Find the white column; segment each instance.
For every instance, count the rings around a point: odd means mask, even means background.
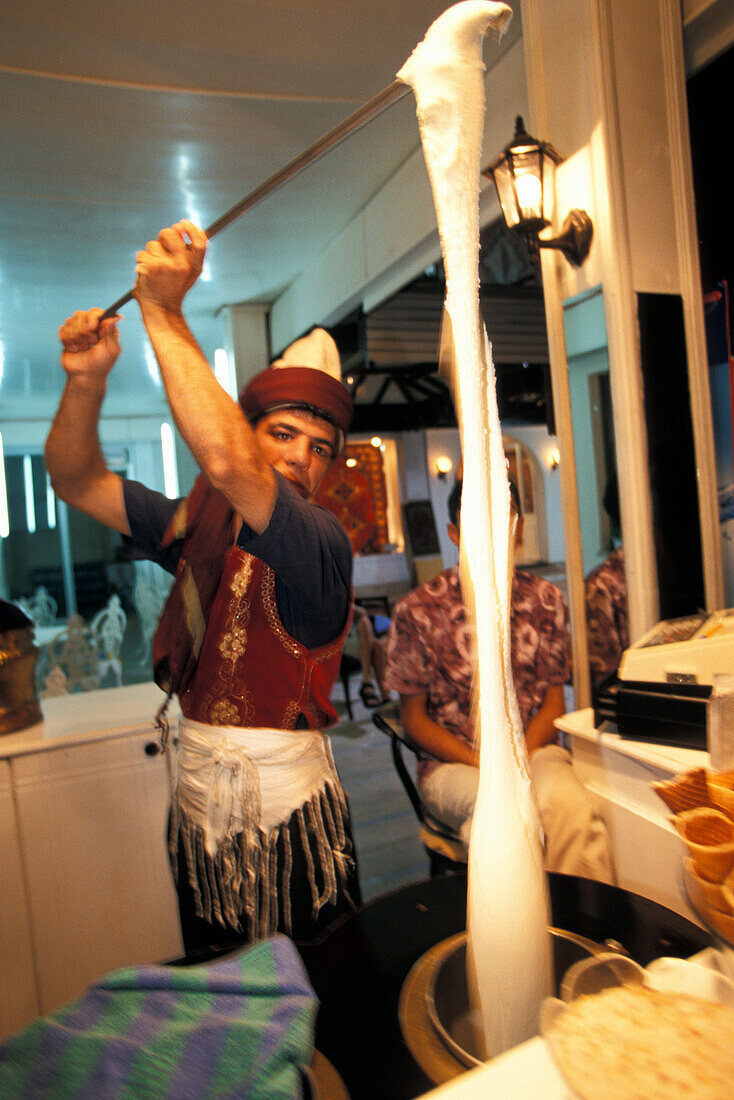
[[[56,505],[61,554],[62,574],[67,614],[67,618],[77,612],[75,585],[68,516],[68,508],[64,501],[57,498]]]
[[[270,359],[270,352],[268,330],[268,317],[270,307],[266,304],[248,304],[227,305],[222,313],[224,328],[224,346],[234,363],[239,391],[255,375],[268,366]]]
[[[0,598],[7,600],[9,595],[5,568],[4,539],[0,538]]]

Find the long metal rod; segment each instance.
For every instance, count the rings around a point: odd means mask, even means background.
[[[267,180],[262,183],[215,221],[205,230],[207,237],[211,239],[266,197],[288,182],[307,167],[361,128],[380,113],[406,96],[412,90],[409,86],[396,80],[368,101]],[[134,298],[131,290],[106,309],[100,320],[116,315],[120,308]]]

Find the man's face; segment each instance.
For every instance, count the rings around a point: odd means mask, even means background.
[[[308,497],[314,496],[318,489],[336,452],[336,439],[337,429],[330,423],[304,410],[294,409],[282,409],[266,414],[255,425],[254,432],[266,459],[272,467],[295,484]]]

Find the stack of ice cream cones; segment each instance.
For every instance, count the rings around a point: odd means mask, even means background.
[[[653,788],[673,813],[671,820],[688,850],[684,865],[684,881],[691,903],[709,925],[730,942],[734,942],[734,772],[715,773],[699,768],[680,775],[669,781],[653,784]]]

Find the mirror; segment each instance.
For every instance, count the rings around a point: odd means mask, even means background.
[[[602,289],[598,287],[587,293],[564,303],[564,324],[579,506],[586,612],[587,641],[592,691],[617,668],[622,655],[629,643],[626,584],[621,534],[615,441],[606,330]]]

